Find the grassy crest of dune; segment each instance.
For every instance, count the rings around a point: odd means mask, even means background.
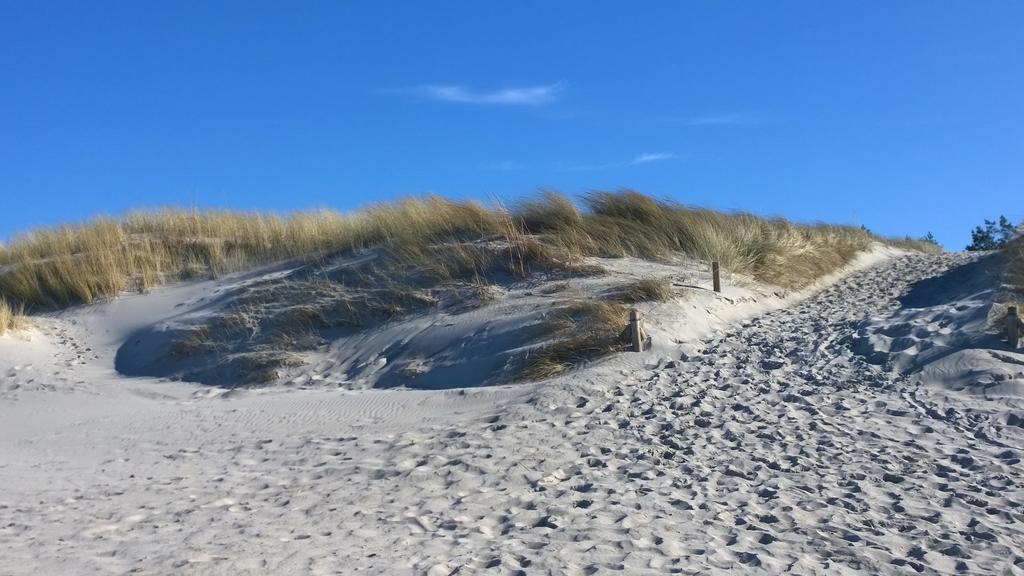
[[[786,287],[797,287],[841,267],[877,238],[862,229],[848,226],[794,224],[783,219],[768,219],[741,213],[725,213],[662,202],[633,191],[588,193],[579,204],[565,195],[549,192],[508,209],[432,196],[411,198],[388,204],[377,204],[349,215],[330,211],[296,213],[291,215],[171,209],[130,214],[122,218],[98,218],[82,224],[39,229],[24,234],[0,250],[0,294],[13,303],[30,307],[58,307],[110,297],[127,290],[143,291],[161,283],[193,277],[208,277],[289,259],[316,259],[336,252],[374,247],[386,248],[401,265],[429,269],[441,278],[471,277],[488,264],[494,250],[480,250],[479,242],[502,242],[511,271],[528,276],[533,262],[572,267],[588,256],[629,256],[656,259],[679,253],[706,260],[719,259],[726,268]],[[929,245],[909,245],[915,249],[930,249]]]
[[[126,290],[144,291],[155,285],[183,278],[215,276],[272,262],[296,258],[316,258],[335,251],[356,249],[386,244],[415,258],[433,243],[465,237],[478,237],[498,232],[501,224],[497,213],[478,204],[428,197],[405,200],[394,204],[374,206],[352,215],[326,211],[279,216],[267,214],[173,209],[131,214],[121,219],[98,218],[87,223],[35,230],[19,237],[0,252],[0,294],[30,306],[62,306],[109,297]]]
[[[380,204],[346,214],[326,210],[285,215],[168,209],[30,231],[0,250],[0,332],[24,325],[23,309],[55,308],[85,303],[178,280],[211,277],[283,261],[313,262],[314,277],[294,277],[280,285],[271,283],[236,302],[236,310],[180,335],[168,354],[191,357],[232,358],[248,381],[275,380],[279,368],[295,363],[294,353],[317,345],[322,332],[364,326],[430,309],[441,299],[468,307],[485,305],[497,286],[542,273],[550,280],[602,272],[587,257],[632,257],[662,262],[677,256],[720,261],[726,269],[786,288],[798,288],[840,268],[876,241],[916,250],[937,250],[934,244],[878,238],[860,227],[795,223],[740,213],[725,213],[662,201],[628,190],[589,193],[578,200],[551,191],[509,207],[427,196]],[[561,307],[540,331],[546,340],[526,358],[520,377],[535,379],[555,375],[622,348],[621,333],[628,311],[625,305],[671,299],[672,289],[665,279],[645,278],[621,286],[604,300],[578,302]],[[334,255],[373,253],[367,264],[330,268]],[[236,338],[243,333],[261,337]]]

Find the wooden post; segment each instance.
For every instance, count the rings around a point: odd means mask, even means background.
[[[1016,306],[1009,306],[1007,312],[1007,338],[1011,349],[1017,349],[1019,346],[1021,335],[1021,327],[1022,323]]]
[[[637,309],[631,309],[629,313],[629,327],[631,342],[631,350],[634,352],[638,352],[642,351],[642,340],[640,322],[640,315]]]
[[[720,267],[720,262],[716,260],[712,262],[713,288],[715,292],[721,292]]]

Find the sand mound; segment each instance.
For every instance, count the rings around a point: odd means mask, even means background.
[[[0,571],[12,574],[129,572],[227,574],[303,573],[442,574],[486,573],[779,574],[1015,573],[1024,565],[1020,516],[1024,404],[1018,396],[966,394],[885,368],[854,350],[872,322],[895,329],[902,314],[947,305],[942,297],[910,309],[901,303],[922,281],[964,263],[963,257],[906,255],[852,273],[811,296],[793,301],[751,288],[646,307],[657,346],[646,353],[615,356],[549,382],[440,391],[304,389],[285,386],[237,390],[164,380],[124,377],[113,369],[115,356],[130,334],[216,304],[222,293],[262,275],[177,287],[46,318],[29,341],[0,337],[1,373],[26,385],[5,395],[0,407]],[[972,352],[978,370],[988,360]],[[31,388],[29,379],[54,386]]]
[[[435,277],[419,272],[382,272],[378,256],[371,251],[314,264],[271,269],[211,282],[173,286],[155,290],[165,301],[179,300],[171,309],[158,305],[138,318],[137,325],[117,345],[113,366],[124,376],[168,378],[227,388],[263,386],[444,389],[494,385],[516,381],[533,356],[560,337],[572,336],[572,330],[551,328],[572,311],[595,302],[607,302],[622,308],[623,287],[643,281],[664,286],[663,302],[636,302],[631,292],[629,306],[640,308],[661,347],[694,338],[734,317],[786,303],[785,291],[732,275],[723,294],[713,294],[707,264],[680,258],[659,263],[636,259],[591,259],[580,269],[601,272],[536,271],[526,279],[509,274],[489,274],[493,282],[483,285]],[[88,324],[97,316],[119,315],[125,300],[148,301],[152,296],[123,298],[66,315],[83,316]],[[607,329],[614,336],[626,327],[624,321]],[[878,258],[888,252],[881,249],[864,258]]]

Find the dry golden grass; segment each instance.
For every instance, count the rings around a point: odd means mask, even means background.
[[[583,216],[576,204],[569,197],[547,189],[541,193],[539,199],[524,201],[516,206],[515,212],[525,228],[534,233],[552,232],[581,227],[583,220]]]
[[[552,342],[531,353],[517,376],[522,379],[531,380],[549,378],[566,372],[579,365],[623,349],[625,344],[619,338],[628,322],[629,311],[620,304],[606,301],[587,300],[575,302],[565,307],[541,327],[542,332],[552,337]]]
[[[397,265],[426,271],[440,280],[483,277],[499,263],[512,276],[527,277],[537,268],[591,273],[581,262],[585,256],[627,256],[658,259],[677,252],[701,259],[718,259],[729,269],[787,287],[802,285],[845,264],[876,238],[861,229],[846,226],[798,225],[782,220],[688,208],[627,191],[590,193],[583,200],[583,209],[566,196],[548,192],[511,210],[430,196],[374,205],[351,215],[325,211],[284,216],[216,211],[175,210],[135,213],[119,219],[97,218],[87,223],[31,231],[0,250],[0,295],[28,307],[58,307],[110,297],[127,290],[140,291],[177,279],[214,276],[287,259],[315,260],[334,252],[372,247],[386,248]],[[501,250],[481,246],[488,242],[500,244]]]
[[[768,219],[742,213],[724,213],[663,202],[633,191],[625,190],[617,192],[593,192],[582,198],[587,211],[580,211],[567,197],[548,192],[538,199],[522,204],[515,212],[529,231],[539,235],[568,254],[593,256],[659,258],[678,253],[705,260],[719,260],[728,269],[788,288],[802,286],[846,264],[875,240],[892,244],[896,241],[876,237],[859,227],[824,225],[797,225],[783,219]],[[934,245],[922,243],[916,249],[935,249]]]
[[[294,257],[312,259],[334,251],[385,245],[420,259],[431,244],[498,234],[503,230],[500,215],[474,202],[457,202],[430,196],[372,206],[356,214],[345,215],[333,212],[300,213],[285,217],[264,214],[170,210],[132,214],[120,220],[99,218],[85,224],[33,231],[16,239],[11,245],[0,250],[0,293],[30,306],[60,306],[113,296],[124,290],[144,291],[157,284],[181,278],[221,274]]]
[[[664,278],[645,278],[619,286],[611,295],[612,299],[625,304],[648,302],[661,302],[669,300],[673,294],[671,281]]]
[[[26,323],[23,307],[19,304],[15,305],[10,303],[4,297],[0,296],[0,336],[8,331],[16,330],[24,327]]]
[[[933,241],[929,241],[924,239],[915,239],[907,236],[903,238],[884,238],[883,241],[890,246],[907,250],[928,253],[939,253],[943,252],[943,248]]]

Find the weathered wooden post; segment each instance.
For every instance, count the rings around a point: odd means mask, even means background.
[[[713,288],[715,292],[721,292],[720,267],[720,262],[716,260],[712,262]]]
[[[1018,349],[1020,343],[1022,322],[1018,314],[1018,310],[1016,306],[1009,306],[1007,312],[1007,317],[1006,321],[1007,325],[1007,338],[1011,349]]]
[[[631,342],[631,351],[636,352],[642,351],[642,339],[640,321],[640,315],[637,309],[631,309],[629,313],[629,327]]]

